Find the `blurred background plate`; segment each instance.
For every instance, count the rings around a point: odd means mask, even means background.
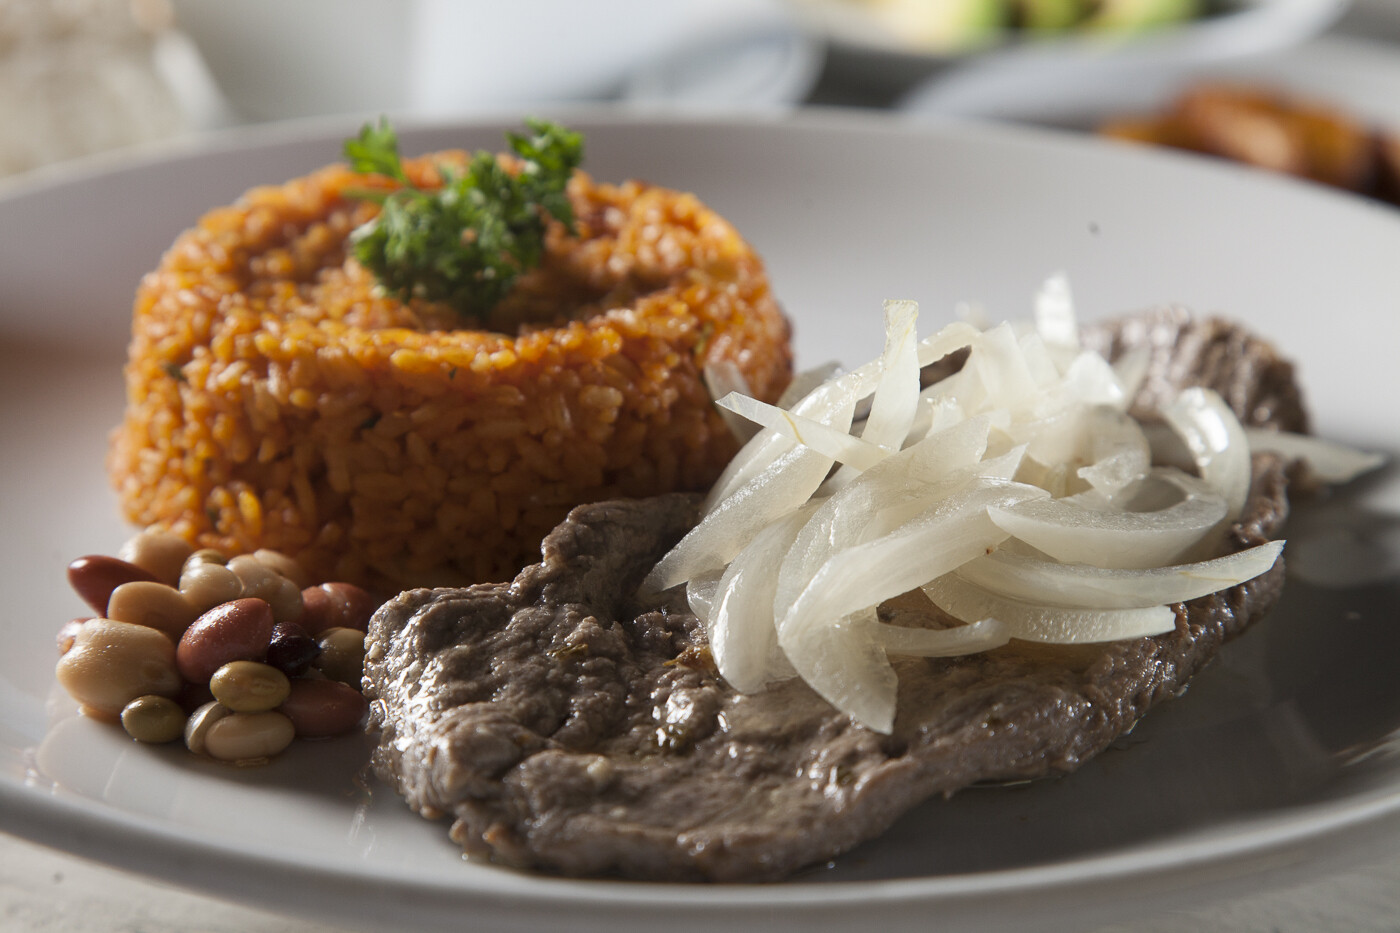
[[[899,104],[899,110],[912,115],[1001,120],[1087,130],[1113,118],[1161,109],[1186,87],[1199,82],[1247,83],[1342,109],[1360,119],[1400,131],[1400,57],[1394,44],[1350,35],[1328,35],[1282,51],[1213,62],[1197,63],[1189,68],[1144,69],[1139,62],[1132,65],[1134,80],[1123,80],[1122,68],[1103,63],[1102,67],[1072,66],[1029,60],[987,63],[915,87]]]
[[[1077,4],[1091,10],[1095,8],[1085,0],[790,0],[789,8],[808,29],[828,41],[828,83],[870,95],[895,95],[919,80],[935,80],[978,68],[1030,70],[1056,68],[1104,77],[1123,77],[1156,70],[1176,69],[1289,47],[1323,31],[1348,8],[1345,0],[1103,0],[1100,9],[1120,9],[1119,15],[1052,30],[1006,29],[997,23],[949,22],[950,12],[976,16],[976,10],[993,9],[999,17],[1016,2],[1060,9]],[[893,18],[881,12],[897,10]]]

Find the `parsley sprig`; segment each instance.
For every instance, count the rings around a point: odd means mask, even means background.
[[[385,289],[396,296],[447,303],[465,315],[482,318],[508,293],[519,275],[542,260],[547,214],[573,230],[574,216],[565,188],[582,158],[582,135],[554,123],[527,120],[531,134],[505,134],[520,163],[519,172],[511,173],[490,152],[476,152],[461,173],[441,166],[442,187],[424,190],[412,184],[400,158],[396,133],[385,119],[376,124],[366,124],[358,136],[345,142],[344,151],[354,171],[390,177],[402,186],[391,191],[358,190],[353,195],[382,203],[379,217],[357,230],[353,237],[354,256],[375,274]]]

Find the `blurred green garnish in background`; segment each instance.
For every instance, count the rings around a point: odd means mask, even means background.
[[[1213,0],[850,0],[870,12],[890,30],[913,46],[939,51],[973,48],[1017,35],[1031,37],[1074,32],[1089,34],[1132,34],[1201,17],[1209,12]]]

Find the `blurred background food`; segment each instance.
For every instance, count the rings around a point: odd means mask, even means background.
[[[157,65],[157,40],[172,24],[171,10],[159,0],[67,0],[46,3],[31,0],[0,0],[0,113],[4,116],[0,142],[0,174],[14,173],[59,160],[166,137],[183,128],[183,117],[175,90]]]
[[[1266,86],[1204,81],[1188,88],[1163,109],[1152,114],[1115,117],[1100,127],[1100,132],[1112,138],[1206,154],[1274,172],[1303,178],[1400,205],[1400,136],[1381,128],[1372,127],[1340,107]]]
[[[958,52],[1003,42],[1010,38],[1038,38],[1072,32],[1128,35],[1230,11],[1226,0],[935,0],[798,0],[797,6],[816,22],[823,18],[835,28],[861,32],[907,50],[940,53]]]
[[[625,107],[767,112],[812,105],[894,110],[916,117],[1010,120],[1090,130],[1111,117],[1163,108],[1191,83],[1284,57],[1308,56],[1340,36],[1366,45],[1362,58],[1384,44],[1387,66],[1369,68],[1362,94],[1372,100],[1400,99],[1394,79],[1383,88],[1400,47],[1400,0],[673,0],[660,4],[644,0],[314,0],[0,0],[0,156],[0,174],[9,175],[95,153],[151,145],[244,125],[313,118],[506,116],[551,105],[602,102]],[[1356,81],[1351,79],[1336,104],[1352,105]],[[1362,111],[1357,119],[1387,124],[1389,116]],[[1355,45],[1333,59],[1355,60]]]

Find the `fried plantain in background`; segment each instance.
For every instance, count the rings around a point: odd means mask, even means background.
[[[1271,88],[1252,85],[1207,82],[1188,87],[1165,109],[1157,114],[1112,119],[1098,129],[1103,136],[1192,151],[1314,181],[1400,205],[1400,137],[1392,136],[1337,108]]]

